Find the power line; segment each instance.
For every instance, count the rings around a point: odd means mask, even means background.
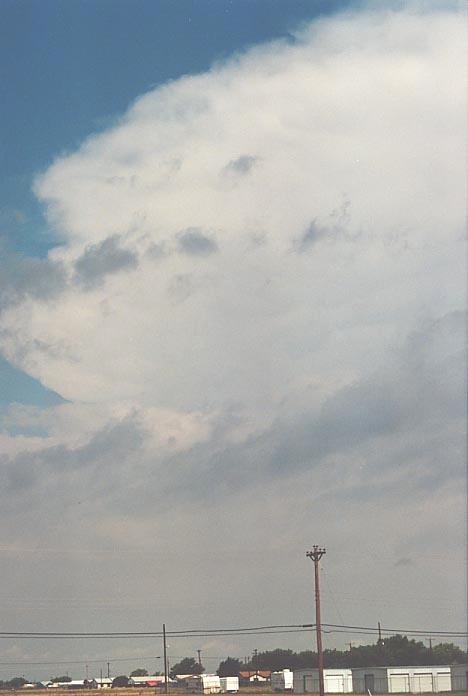
[[[224,636],[259,635],[306,632],[315,629],[317,625],[310,623],[302,624],[280,624],[265,626],[244,627],[236,628],[190,629],[182,629],[174,631],[167,631],[167,635],[173,638],[220,637]],[[153,638],[162,637],[162,631],[156,631],[68,632],[5,631],[0,632],[0,638],[29,639],[73,639],[94,638],[103,639],[124,638],[128,639],[137,638]],[[400,634],[425,636],[430,635],[440,637],[468,637],[468,631],[454,631],[427,629],[382,628],[382,632],[386,634]],[[330,632],[365,632],[369,634],[377,634],[379,629],[375,627],[324,623],[321,625]]]

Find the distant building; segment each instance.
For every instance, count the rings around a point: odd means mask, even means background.
[[[288,669],[284,669],[279,671],[273,671],[270,678],[271,684],[272,689],[277,692],[292,691],[293,689],[293,672]]]
[[[354,693],[366,695],[369,691],[373,694],[392,693],[437,693],[452,690],[450,666],[404,666],[396,667],[353,668],[352,673]]]
[[[241,685],[245,686],[262,684],[270,681],[271,674],[271,670],[254,670],[250,671],[239,671],[239,680]]]
[[[451,679],[451,686],[453,691],[468,692],[468,664],[462,665],[453,665],[450,667]]]
[[[205,694],[211,694],[220,693],[221,687],[220,677],[215,674],[205,674],[193,675],[186,679],[187,689],[192,692],[199,692]]]
[[[237,693],[239,689],[239,678],[235,676],[229,676],[227,677],[220,677],[221,693]]]
[[[353,693],[353,677],[351,669],[343,668],[324,668],[324,689],[325,693]],[[319,693],[319,672],[317,668],[310,668],[308,669],[294,670],[293,685],[294,693]]]
[[[97,688],[101,689],[102,688],[111,688],[113,683],[113,679],[108,677],[100,677],[93,680],[97,683]]]
[[[47,688],[56,688],[66,690],[92,689],[97,688],[97,684],[95,679],[85,679],[81,680],[72,680],[64,682],[55,682],[47,684]]]
[[[149,687],[157,687],[164,683],[165,679],[164,675],[154,675],[150,676],[134,676],[129,678],[128,682],[128,686]],[[173,680],[168,677],[168,683],[175,683],[175,680]]]

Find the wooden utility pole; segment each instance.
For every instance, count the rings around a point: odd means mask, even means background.
[[[323,654],[321,628],[320,601],[319,572],[319,561],[326,552],[327,549],[314,545],[312,551],[307,551],[306,556],[311,559],[314,563],[315,595],[316,623],[317,648],[318,658],[319,684],[319,696],[324,696],[324,675],[323,671],[324,667],[323,662]]]
[[[197,649],[198,659],[198,663],[200,667],[202,663],[201,662],[201,649]]]
[[[167,696],[168,692],[168,678],[167,659],[167,655],[166,632],[166,626],[164,622],[163,625],[163,644],[164,666],[164,683],[165,693]]]

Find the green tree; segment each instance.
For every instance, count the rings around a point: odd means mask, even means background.
[[[51,679],[52,684],[53,683],[55,683],[62,682],[60,683],[69,682],[73,680],[68,676],[68,675],[64,675],[64,676],[55,677]]]
[[[237,676],[242,668],[242,664],[240,660],[236,658],[228,657],[224,661],[220,662],[217,673],[220,677]]]
[[[204,667],[197,662],[193,657],[184,657],[180,662],[175,664],[170,671],[170,675],[173,679],[177,674],[200,674],[204,671]]]
[[[432,651],[428,651],[431,655],[433,663],[437,665],[458,664],[462,664],[466,663],[466,654],[457,646],[452,643],[442,643],[435,646]]]
[[[22,677],[15,677],[8,682],[8,686],[13,689],[18,689],[22,687],[23,685],[27,683],[27,680]]]
[[[128,677],[124,675],[119,675],[121,676],[118,676],[113,679],[112,686],[113,688],[126,687],[128,686]]]
[[[134,670],[130,673],[130,677],[139,677],[148,676],[148,672],[147,670],[142,668],[139,668]]]

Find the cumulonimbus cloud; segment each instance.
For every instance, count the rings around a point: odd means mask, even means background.
[[[408,13],[363,12],[320,20],[297,34],[293,42],[260,46],[201,75],[182,78],[140,97],[117,126],[89,138],[76,153],[59,158],[36,182],[35,190],[63,244],[48,255],[75,280],[52,303],[28,295],[21,306],[3,314],[1,344],[8,358],[69,399],[100,400],[141,396],[153,403],[186,408],[232,400],[253,403],[282,399],[292,384],[302,387],[309,381],[349,380],[368,360],[377,360],[394,326],[405,332],[424,304],[434,315],[455,309],[460,288],[459,240],[463,222],[462,188],[464,160],[458,143],[464,128],[462,102],[464,28],[459,13],[449,12]],[[452,282],[442,297],[431,289],[442,285],[450,267]],[[151,249],[167,250],[156,258]]]

